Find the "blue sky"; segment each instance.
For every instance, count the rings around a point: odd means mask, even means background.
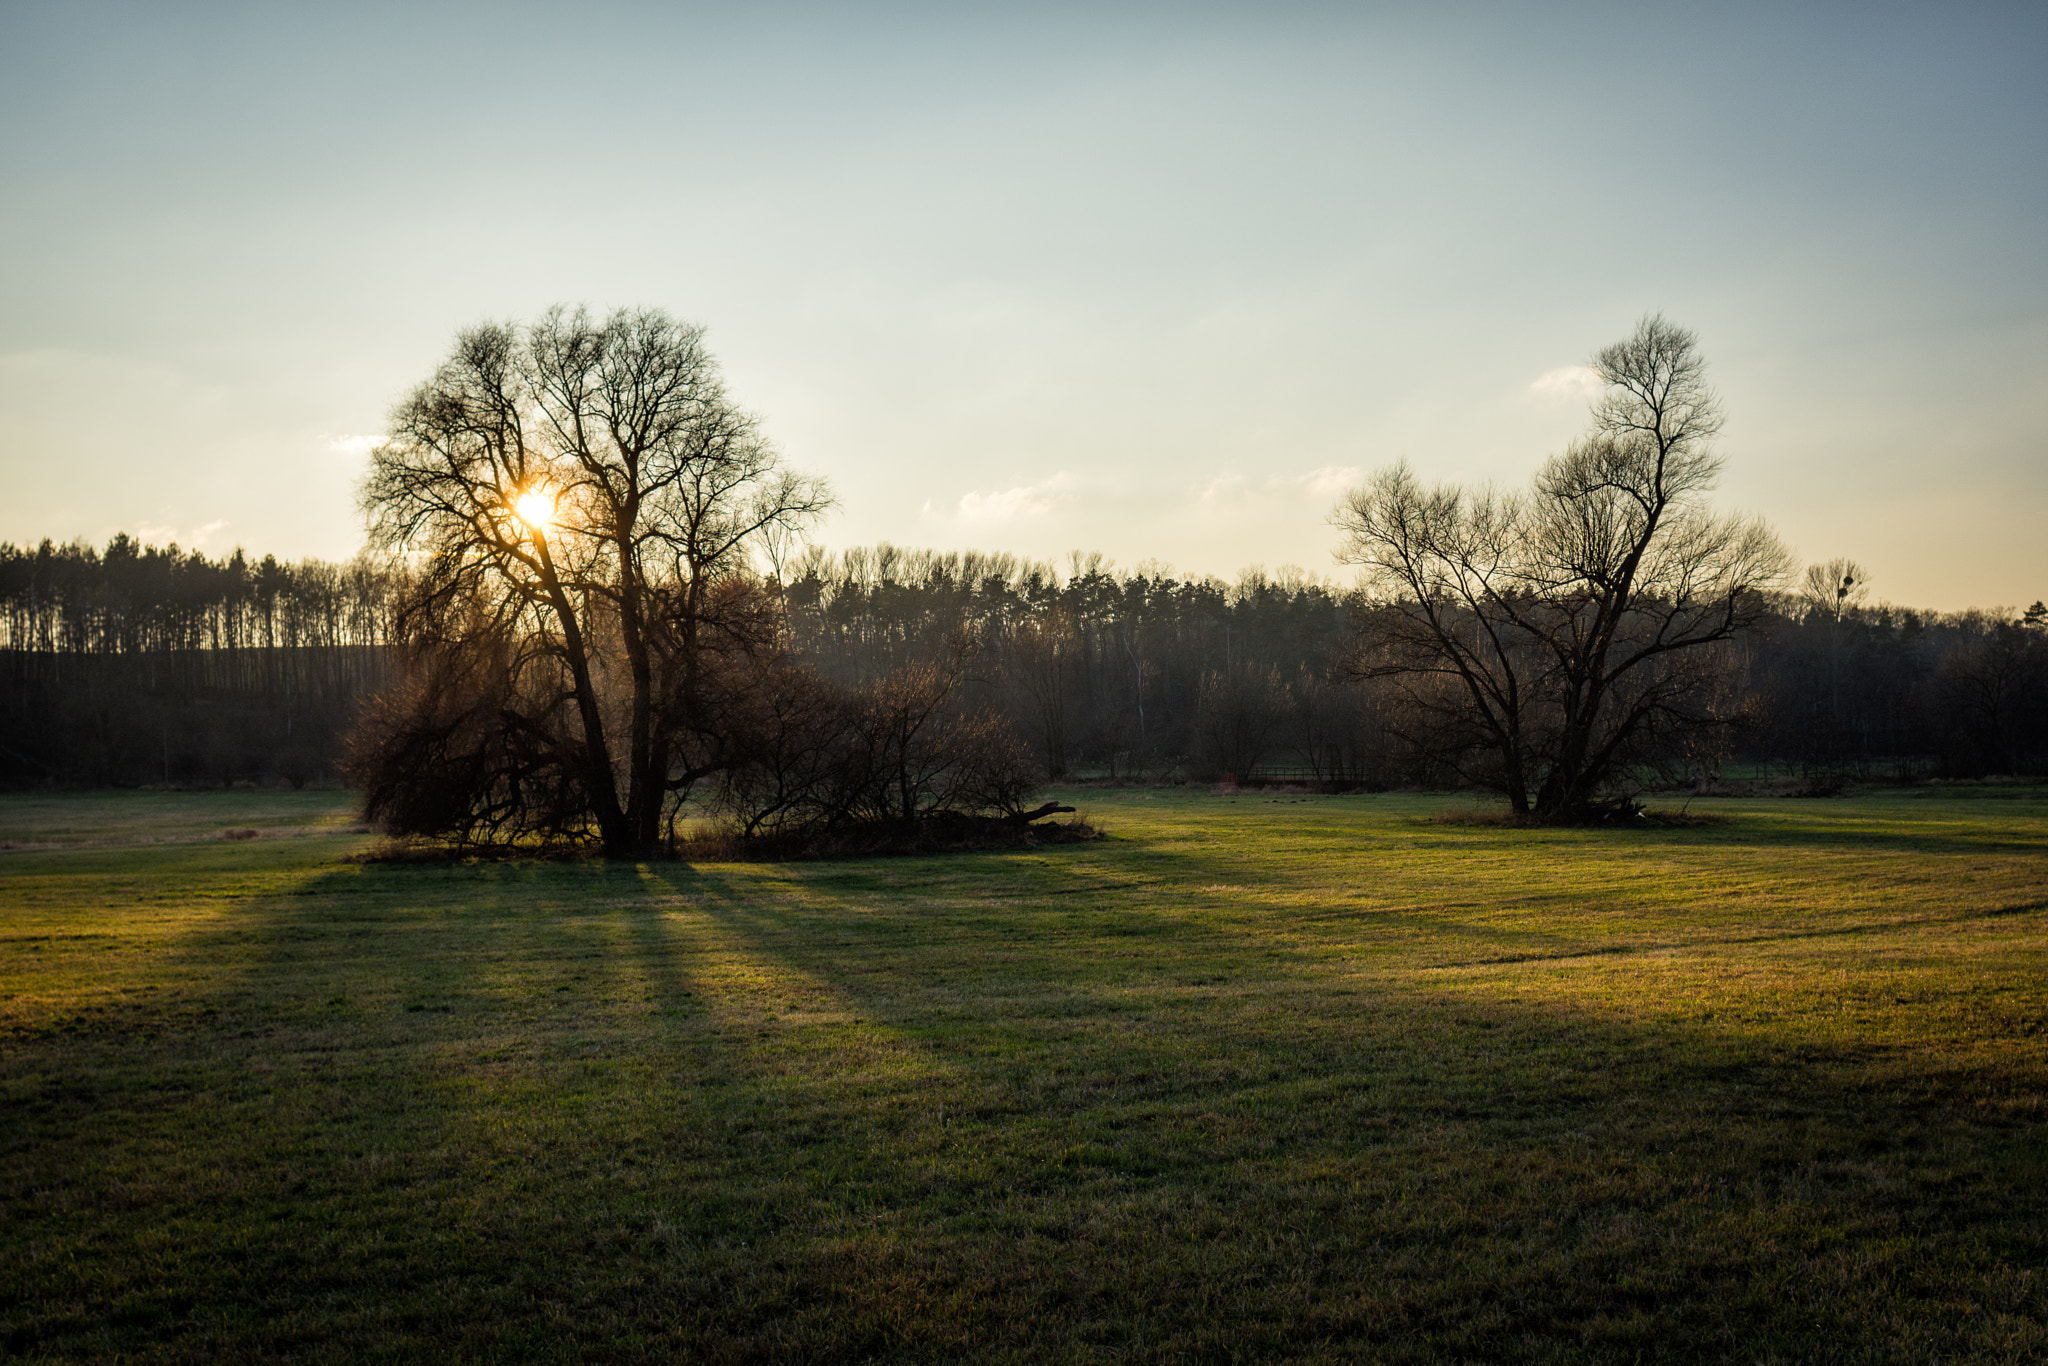
[[[1348,479],[1403,456],[1434,477],[1518,483],[1583,425],[1576,365],[1653,309],[1698,330],[1728,410],[1722,504],[1764,514],[1803,557],[1862,560],[1880,597],[1931,608],[2031,602],[2048,582],[2048,11],[2038,6],[1616,6],[938,7],[119,7],[0,5],[0,540],[140,532],[185,545],[345,557],[361,543],[351,490],[388,406],[431,370],[460,326],[568,302],[658,305],[705,325],[732,385],[796,465],[829,475],[843,501],[821,540],[1001,548],[1052,558],[1076,547],[1228,576],[1252,562],[1336,575],[1327,511]]]

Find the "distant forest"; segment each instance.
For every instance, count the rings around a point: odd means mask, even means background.
[[[385,635],[393,579],[390,570],[362,559],[349,563],[250,561],[239,549],[225,559],[145,545],[119,534],[101,552],[81,543],[0,548],[0,658],[4,658],[4,694],[0,694],[0,780],[10,784],[189,785],[328,782],[359,704],[391,676]]]
[[[793,645],[832,677],[852,683],[934,650],[963,629],[980,645],[973,693],[1004,711],[1053,777],[1248,782],[1289,779],[1369,789],[1450,785],[1450,775],[1404,744],[1392,688],[1352,677],[1348,666],[1369,604],[1356,591],[1292,570],[1192,579],[1148,567],[1118,572],[1099,556],[1071,556],[1062,567],[1005,554],[908,550],[885,544],[830,553],[812,547],[774,576]],[[372,560],[279,562],[151,547],[122,534],[101,550],[83,544],[0,547],[0,781],[12,785],[194,785],[331,783],[358,706],[396,670],[386,628],[402,569]],[[1789,595],[1739,645],[1746,663],[1719,747],[1673,757],[1665,781],[1710,784],[1731,764],[1765,765],[1821,783],[2048,772],[2048,611],[1942,613]]]

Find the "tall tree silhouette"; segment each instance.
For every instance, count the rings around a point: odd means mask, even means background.
[[[419,557],[418,574],[398,615],[399,636],[413,650],[443,656],[486,647],[495,661],[488,687],[502,762],[485,767],[474,805],[518,804],[520,786],[545,775],[544,823],[559,824],[563,791],[572,789],[610,857],[653,853],[675,798],[720,766],[721,660],[767,642],[776,628],[746,563],[749,543],[775,528],[802,528],[831,504],[823,481],[787,469],[752,417],[729,398],[699,328],[652,309],[619,310],[602,319],[557,307],[526,328],[494,323],[461,333],[446,363],[397,407],[361,494],[374,543]]]

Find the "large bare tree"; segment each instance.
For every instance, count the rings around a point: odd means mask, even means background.
[[[831,503],[823,481],[787,470],[750,415],[729,399],[700,330],[655,309],[619,310],[601,319],[558,307],[527,327],[492,323],[463,332],[441,368],[397,406],[360,495],[374,543],[417,558],[419,570],[400,617],[406,640],[439,659],[489,643],[490,681],[463,692],[505,751],[501,787],[552,772],[576,800],[552,799],[551,827],[588,819],[610,857],[643,857],[655,851],[678,795],[731,760],[721,752],[721,712],[734,687],[731,659],[769,641],[777,623],[748,568],[749,545],[770,532],[806,526]]]
[[[1615,779],[1675,735],[1724,722],[1722,679],[1735,662],[1730,643],[1760,616],[1787,567],[1787,553],[1757,519],[1713,513],[1705,504],[1722,466],[1713,444],[1723,417],[1693,334],[1654,315],[1590,362],[1604,384],[1586,437],[1545,462],[1528,492],[1423,485],[1405,462],[1379,472],[1345,497],[1331,519],[1345,536],[1336,557],[1361,568],[1375,604],[1366,615],[1358,667],[1363,676],[1396,679],[1407,694],[1410,737],[1472,780],[1504,793],[1515,813],[1568,821],[1590,815]]]

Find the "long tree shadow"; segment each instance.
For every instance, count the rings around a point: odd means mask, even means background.
[[[1947,1237],[1969,1246],[2021,1202],[2030,1216],[1999,1252],[2018,1268],[2040,1247],[2039,1205],[2017,1174],[2039,1165],[2038,1130],[1997,1105],[2040,1081],[2039,1056],[2010,1073],[1969,1079],[1989,1094],[1957,1096],[1954,1086],[1874,1090],[1860,1050],[1759,1051],[1753,1038],[1719,1027],[1632,1029],[1564,1000],[1533,1006],[1379,977],[1366,984],[1333,982],[1327,957],[1274,946],[1245,926],[1193,943],[1180,915],[1164,939],[1140,922],[1161,918],[1150,907],[1073,914],[1041,907],[933,917],[949,972],[882,938],[829,940],[792,932],[790,916],[727,887],[703,912],[806,979],[840,983],[865,1013],[919,1039],[946,1063],[949,1102],[978,1135],[964,1180],[982,1189],[985,1209],[1008,1211],[1010,1237],[1119,1241],[1119,1229],[1071,1221],[1108,1203],[1182,1198],[1191,1190],[1269,1230],[1278,1209],[1315,1222],[1357,1223],[1350,1202],[1367,1187],[1392,1211],[1420,1205],[1430,1216],[1368,1226],[1376,1246],[1399,1245],[1431,1266],[1459,1262],[1461,1242],[1512,1244],[1561,1279],[1519,1325],[1489,1309],[1491,1351],[1523,1332],[1620,1333],[1609,1347],[1685,1327],[1736,1349],[1746,1328],[1783,1316],[1782,1294],[1814,1229],[1855,1227],[1859,1253],[1910,1226],[1928,1249]],[[1963,1163],[1970,1176],[1939,1200],[1873,1199],[1871,1187]],[[1839,1316],[1809,1346],[1899,1329],[1895,1315],[1869,1319],[1867,1309]],[[1652,1308],[1703,1291],[1742,1302],[1749,1320]],[[842,935],[874,915],[858,894],[814,914]],[[1489,1296],[1527,1288],[1497,1263]],[[1475,1306],[1457,1298],[1433,1320],[1443,1329]],[[1174,1280],[1159,1249],[1127,1249]],[[1050,946],[1037,958],[1019,950],[1031,938]],[[1201,1219],[1215,1248],[1228,1234]],[[988,1135],[1006,1139],[991,1167]],[[1046,1257],[1031,1272],[1059,1277]]]
[[[1583,997],[1407,969],[1469,962],[1469,944],[1514,935],[1393,908],[1248,906],[1242,861],[1125,846],[1064,863],[991,857],[784,868],[601,864],[330,868],[240,901],[168,952],[198,973],[165,1027],[30,1040],[7,1075],[84,1077],[89,1093],[9,1109],[10,1213],[30,1216],[39,1241],[10,1240],[17,1290],[0,1307],[21,1353],[432,1355],[731,1359],[1693,1358],[1984,1355],[2043,1342],[2043,1203],[2039,1049],[1945,1078],[1922,1059],[1874,1073],[1855,1047],[1771,1048],[1729,1022],[1634,1023]],[[1362,924],[1402,952],[1376,962]]]

